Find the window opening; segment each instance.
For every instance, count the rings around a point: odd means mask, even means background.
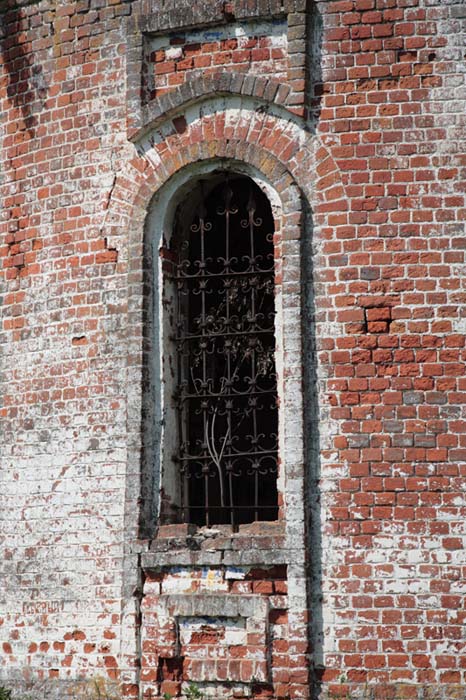
[[[222,180],[202,182],[186,203],[178,208],[171,254],[171,276],[174,283],[176,314],[173,339],[177,358],[177,376],[174,396],[178,423],[178,447],[175,459],[180,475],[181,503],[181,520],[201,525],[228,523],[234,525],[261,520],[275,520],[278,516],[277,478],[278,464],[278,427],[277,382],[275,363],[273,216],[268,198],[250,178],[226,176]]]

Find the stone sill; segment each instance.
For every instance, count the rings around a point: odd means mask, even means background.
[[[147,552],[142,554],[141,560],[142,568],[147,571],[152,570],[159,570],[167,567],[180,566],[197,566],[201,567],[208,566],[253,566],[268,567],[286,565],[291,561],[295,561],[295,551],[283,549],[276,551],[270,550],[256,549],[243,551],[198,551],[182,550],[162,552]]]
[[[177,565],[194,565],[201,566],[224,565],[232,566],[251,565],[265,565],[269,566],[280,565],[296,560],[296,554],[285,547],[284,522],[263,522],[237,526],[234,530],[230,525],[218,525],[210,527],[200,527],[190,524],[165,525],[159,527],[156,538],[150,543],[149,551],[142,554],[142,565],[144,569],[158,569],[162,567]]]

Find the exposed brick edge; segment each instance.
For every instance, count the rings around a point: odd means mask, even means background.
[[[220,71],[214,75],[201,77],[191,80],[153,100],[142,109],[141,128],[129,130],[128,138],[135,142],[149,130],[161,122],[173,116],[178,110],[209,96],[216,97],[229,94],[233,95],[250,96],[267,104],[271,103],[282,106],[286,106],[286,102],[291,90],[290,86],[275,80],[259,76],[234,72]]]

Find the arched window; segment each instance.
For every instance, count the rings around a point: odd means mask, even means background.
[[[172,236],[163,253],[165,336],[164,348],[165,380],[165,404],[170,403],[165,434],[172,433],[164,442],[165,465],[168,457],[176,473],[168,489],[172,494],[170,507],[178,521],[207,525],[225,523],[235,525],[261,520],[275,520],[278,516],[277,476],[278,468],[278,408],[275,360],[274,243],[274,223],[270,203],[260,188],[248,176],[218,173],[198,182],[177,207]]]

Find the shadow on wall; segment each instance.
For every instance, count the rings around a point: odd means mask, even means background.
[[[303,300],[303,338],[305,415],[304,420],[306,479],[307,509],[309,521],[308,532],[309,559],[308,566],[308,605],[310,612],[309,630],[312,698],[318,698],[321,687],[320,681],[324,669],[323,662],[322,549],[320,481],[321,472],[320,455],[320,420],[317,367],[317,348],[315,328],[315,302],[312,234],[313,230],[312,213],[308,205],[305,211],[305,234],[302,238]]]
[[[311,671],[311,698],[320,698],[322,687],[321,679],[324,671],[323,646],[322,534],[320,484],[321,473],[320,452],[320,419],[317,366],[317,348],[315,326],[315,274],[313,262],[313,220],[311,208],[306,202],[304,226],[304,234],[302,238],[303,310],[303,336],[305,419],[305,448],[307,508],[309,522],[308,529],[309,565],[308,572],[308,605],[310,612],[309,632]],[[308,11],[307,44],[307,91],[306,98],[308,114],[308,128],[313,135],[317,132],[320,117],[323,92],[322,65],[323,19],[316,0],[309,0],[307,5]]]
[[[322,75],[322,50],[323,28],[323,20],[317,4],[314,0],[310,0],[308,4],[307,49],[307,63],[306,67],[307,77],[307,90],[306,99],[308,110],[308,122],[311,133],[316,133],[320,115],[323,90]]]
[[[43,108],[48,88],[42,65],[38,62],[31,45],[27,38],[28,17],[24,8],[18,7],[16,2],[11,8],[4,9],[0,2],[0,46],[7,83],[6,90],[8,99],[18,112],[15,116],[19,123],[19,131],[26,131],[30,138],[34,138],[37,121],[37,114]],[[51,22],[50,30],[53,35],[54,30]]]

